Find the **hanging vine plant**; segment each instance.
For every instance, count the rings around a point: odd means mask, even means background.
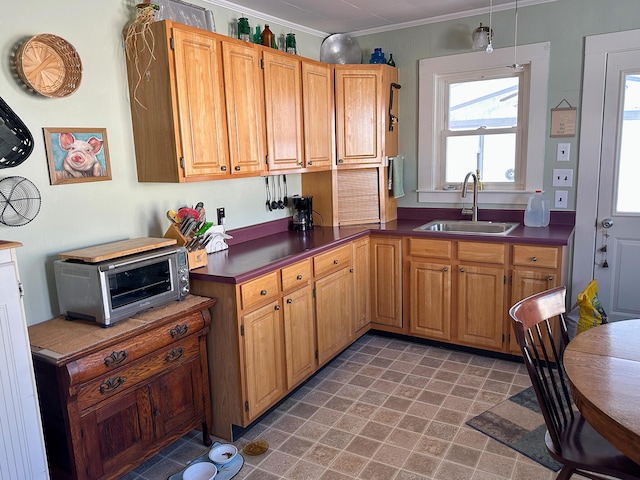
[[[146,2],[136,5],[136,18],[125,27],[124,39],[125,45],[125,53],[128,61],[132,62],[134,66],[137,78],[136,83],[133,89],[133,99],[143,108],[147,109],[137,98],[136,93],[144,74],[149,68],[154,59],[155,39],[151,26],[155,19],[156,12],[160,9],[158,5],[150,3],[150,0],[144,0]],[[139,64],[142,57],[147,59],[144,65]]]

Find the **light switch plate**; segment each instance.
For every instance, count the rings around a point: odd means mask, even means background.
[[[560,190],[556,190],[555,193],[555,208],[567,208],[567,201],[568,191]]]
[[[557,149],[557,161],[569,161],[570,157],[570,143],[559,143]]]
[[[553,169],[553,181],[552,185],[555,186],[571,187],[573,179],[573,169]]]

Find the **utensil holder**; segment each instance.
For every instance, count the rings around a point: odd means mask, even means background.
[[[189,270],[191,270],[208,265],[208,258],[206,250],[203,247],[192,251],[187,251]],[[192,236],[186,237],[180,232],[179,225],[174,223],[169,228],[164,234],[164,238],[171,238],[176,240],[178,245],[185,246],[192,238]]]

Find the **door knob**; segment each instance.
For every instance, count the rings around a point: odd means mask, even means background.
[[[605,218],[602,222],[602,224],[603,228],[607,229],[612,227],[614,223],[613,219],[611,218]]]

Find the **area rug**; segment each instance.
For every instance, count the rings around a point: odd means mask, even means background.
[[[547,429],[538,404],[533,387],[528,388],[466,422],[471,427],[528,457],[553,471],[558,471],[562,465],[554,460],[547,452],[544,438]]]

